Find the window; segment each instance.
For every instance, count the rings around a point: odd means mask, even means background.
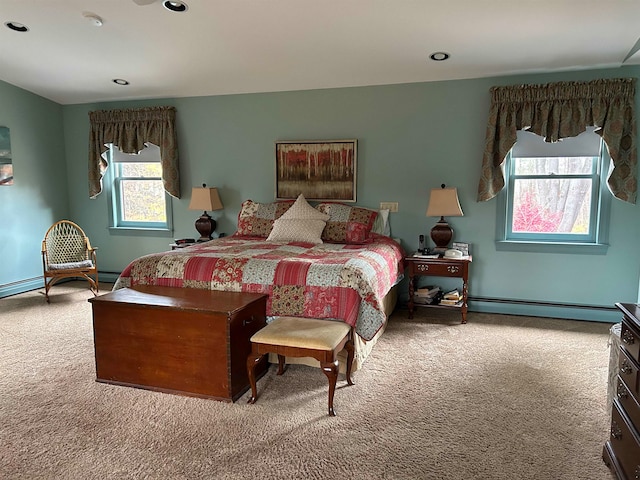
[[[110,145],[109,153],[111,160],[106,176],[111,199],[110,206],[111,228],[171,230],[171,202],[163,187],[159,147],[147,142],[144,149],[137,154],[127,154],[120,151],[116,145]]]
[[[609,198],[603,173],[608,170],[610,159],[601,138],[590,129],[577,137],[569,138],[553,144],[545,143],[543,138],[527,131],[518,131],[518,140],[505,160],[505,178],[506,186],[501,195],[503,199],[499,208],[499,231],[498,242],[500,249],[561,252],[578,251],[584,253],[586,248],[595,253],[606,252],[606,238]]]

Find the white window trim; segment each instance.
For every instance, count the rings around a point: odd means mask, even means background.
[[[508,170],[511,162],[510,153],[504,162],[505,178],[505,186],[497,196],[496,245],[496,251],[573,254],[605,255],[609,249],[608,238],[611,200],[612,196],[607,185],[605,172],[609,171],[611,161],[607,149],[603,147],[599,165],[600,177],[598,195],[598,209],[595,221],[597,222],[595,234],[595,241],[589,242],[561,241],[554,240],[544,241],[539,241],[527,239],[519,240],[507,239],[509,215],[509,192],[510,179]]]
[[[109,223],[109,230],[113,233],[132,233],[171,236],[173,232],[172,211],[172,200],[170,195],[164,191],[167,222],[162,224],[158,223],[151,225],[141,223],[129,222],[121,222],[119,218],[119,207],[118,190],[115,185],[116,181],[126,179],[126,177],[118,177],[116,171],[118,162],[114,157],[114,152],[110,145],[109,151],[106,154],[110,160],[105,174],[105,190],[107,194],[108,201]],[[131,157],[140,161],[149,162],[145,155]],[[128,154],[120,153],[120,155],[134,155]]]

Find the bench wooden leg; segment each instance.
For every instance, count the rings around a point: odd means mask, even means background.
[[[328,414],[331,416],[336,416],[334,409],[333,402],[335,390],[338,374],[338,361],[336,360],[333,362],[322,362],[321,365],[323,371],[327,377],[329,382],[328,410]]]
[[[277,375],[282,375],[284,372],[286,368],[285,361],[286,357],[283,355],[278,354],[278,368]]]
[[[247,369],[248,377],[251,388],[252,394],[247,403],[254,404],[257,399],[257,385],[255,373],[255,368],[261,361],[265,356],[264,354],[258,354],[252,352],[247,359]]]

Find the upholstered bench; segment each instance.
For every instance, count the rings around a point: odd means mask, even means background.
[[[354,355],[351,327],[344,323],[336,321],[287,317],[279,317],[257,332],[250,338],[252,350],[247,359],[247,370],[252,393],[248,403],[254,404],[257,399],[257,391],[255,369],[267,353],[275,353],[278,357],[278,375],[283,375],[285,368],[285,360],[286,356],[295,357],[311,357],[318,360],[329,382],[328,412],[330,416],[335,416],[333,400],[338,374],[338,353],[344,348],[348,351],[347,359],[346,378],[349,385],[353,385],[351,378],[351,371]]]

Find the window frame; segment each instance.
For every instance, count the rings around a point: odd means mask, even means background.
[[[607,185],[605,172],[609,171],[612,162],[605,144],[601,141],[600,155],[593,158],[592,173],[588,175],[557,175],[553,178],[592,178],[592,184],[590,216],[590,234],[552,234],[530,233],[515,233],[511,231],[513,212],[513,200],[515,179],[531,178],[538,179],[547,177],[543,176],[515,175],[515,162],[510,150],[502,167],[506,185],[498,195],[496,231],[496,249],[500,251],[511,251],[553,253],[606,254],[608,247],[608,238],[611,196]]]
[[[122,208],[123,195],[121,184],[125,181],[162,181],[161,176],[157,177],[138,177],[124,176],[122,172],[122,164],[139,162],[130,162],[114,161],[114,145],[110,143],[108,152],[109,162],[105,175],[106,184],[105,189],[109,199],[108,203],[109,217],[109,229],[113,232],[139,232],[162,233],[170,234],[173,232],[172,211],[172,205],[171,196],[163,189],[164,193],[166,220],[165,222],[134,222],[124,220],[124,216]],[[156,163],[154,160],[145,159],[143,163]],[[156,162],[160,164],[160,158]]]

